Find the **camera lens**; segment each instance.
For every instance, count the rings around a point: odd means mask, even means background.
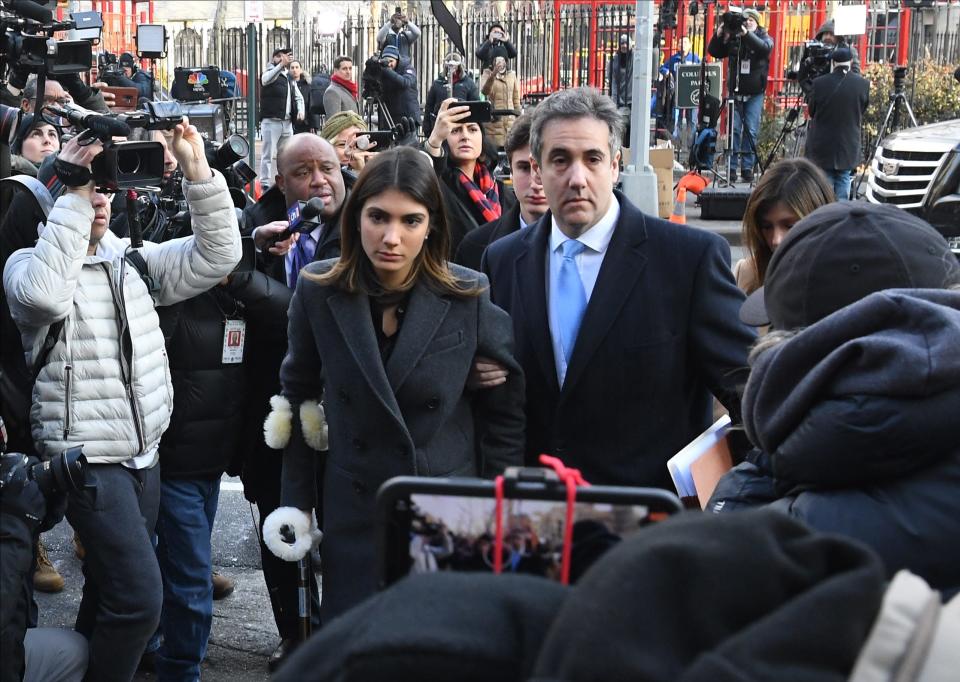
[[[131,175],[137,173],[140,168],[140,162],[139,153],[132,151],[122,151],[117,154],[117,168],[120,173],[126,175]]]
[[[55,456],[48,461],[35,464],[28,470],[29,477],[36,482],[44,496],[48,498],[52,495],[72,492],[80,489],[85,483],[87,461],[82,452],[82,447],[73,447]]]

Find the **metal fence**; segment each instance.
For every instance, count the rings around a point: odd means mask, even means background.
[[[589,84],[608,92],[607,67],[621,34],[634,35],[636,3],[631,0],[594,1],[572,0],[565,2],[513,2],[505,12],[498,11],[502,3],[474,3],[452,10],[461,27],[466,51],[465,66],[479,76],[480,63],[474,54],[495,21],[503,25],[519,54],[511,65],[520,79],[522,95],[529,101],[560,88]],[[355,62],[354,77],[359,81],[364,61],[377,50],[376,33],[388,19],[386,7],[381,17],[371,17],[368,13],[348,14],[339,28],[323,24],[320,17],[304,17],[288,26],[256,26],[257,64],[247,64],[247,30],[241,26],[203,30],[185,28],[172,33],[170,56],[163,68],[167,85],[175,67],[214,64],[237,75],[240,92],[244,94],[267,64],[274,49],[290,46],[310,75],[329,69],[338,55],[347,55]],[[909,62],[927,56],[943,64],[960,62],[960,6],[942,4],[906,15],[898,3],[867,0],[867,32],[853,39],[862,63],[893,63],[905,56],[902,32],[909,31]],[[757,7],[775,43],[768,84],[769,105],[777,109],[795,104],[800,91],[785,74],[798,66],[804,43],[814,37],[820,24],[828,18],[826,1],[775,0],[761,3],[748,0],[732,4]],[[420,102],[425,101],[431,84],[440,73],[443,55],[454,47],[431,13],[423,14],[411,3],[410,18],[421,30],[421,38],[411,47],[412,62],[419,79]],[[677,51],[682,36],[692,37],[694,52],[704,55],[704,22],[709,36],[729,2],[715,4],[695,3],[698,13],[689,13],[690,3],[681,2],[677,28],[664,31],[659,46],[662,59]],[[246,118],[241,114],[235,118],[243,127]]]

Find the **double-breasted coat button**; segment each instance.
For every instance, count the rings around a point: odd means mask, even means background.
[[[440,398],[436,396],[429,398],[426,404],[427,409],[432,410],[437,409],[440,405]]]
[[[402,458],[403,458],[407,457],[408,453],[407,447],[401,444],[397,446],[397,454]]]
[[[338,393],[338,397],[339,401],[343,404],[348,404],[350,401],[350,397],[348,393],[344,389],[340,389]]]
[[[362,482],[358,480],[353,480],[352,485],[354,490],[356,494],[361,495],[366,492],[367,486]]]
[[[366,449],[366,443],[362,440],[358,438],[354,438],[353,443],[354,448],[359,451]]]

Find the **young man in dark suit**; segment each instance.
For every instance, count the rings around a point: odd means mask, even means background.
[[[511,168],[512,184],[518,202],[499,218],[467,233],[460,245],[454,258],[454,262],[476,270],[480,269],[483,252],[489,244],[498,239],[535,223],[546,211],[548,207],[542,186],[531,170],[529,138],[530,134],[531,114],[525,114],[517,119],[507,138],[505,149]]]
[[[484,255],[484,269],[490,278],[492,299],[513,317],[517,356],[527,377],[527,462],[533,462],[540,453],[553,453],[594,483],[670,487],[666,460],[710,425],[713,393],[731,411],[734,421],[739,421],[739,389],[747,374],[747,350],[755,334],[737,319],[743,297],[731,276],[729,247],[719,236],[644,215],[613,188],[618,176],[622,119],[613,101],[590,88],[577,88],[556,92],[537,107],[531,129],[532,168],[543,186],[551,210],[537,224],[492,243]]]

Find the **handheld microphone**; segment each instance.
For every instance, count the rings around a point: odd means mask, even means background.
[[[116,136],[127,137],[131,132],[130,127],[124,122],[116,118],[95,113],[82,108],[71,105],[61,107],[48,107],[46,108],[59,116],[67,119],[72,125],[82,129],[89,130],[102,140],[107,141]]]
[[[324,209],[325,205],[322,199],[317,196],[306,202],[298,201],[287,209],[289,227],[278,234],[270,241],[275,242],[287,240],[292,234],[312,231],[319,223],[318,219]]]

